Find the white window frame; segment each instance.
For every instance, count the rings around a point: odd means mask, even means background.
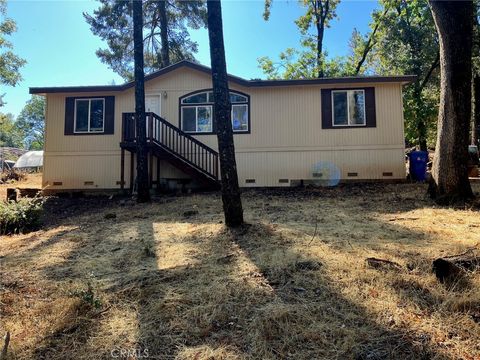
[[[77,98],[76,100],[75,98],[74,115],[74,133],[79,134],[83,134],[90,133],[95,134],[104,133],[105,129],[105,98]],[[91,118],[90,120],[91,110],[91,102],[95,100],[101,100],[103,104],[102,125],[102,130],[100,131],[92,131],[90,130],[90,126]],[[87,131],[77,131],[76,129],[77,117],[77,101],[88,101],[88,110],[87,127]]]
[[[213,106],[208,104],[203,105],[199,104],[200,105],[188,105],[182,106],[181,114],[182,120],[181,118],[182,124],[182,130],[186,132],[187,133],[192,134],[199,133],[199,134],[206,133],[213,133]],[[209,131],[198,131],[198,109],[199,107],[210,108],[211,118],[211,130]],[[183,130],[184,128],[183,109],[186,108],[195,108],[195,131],[189,131]]]
[[[240,103],[232,103],[231,115],[232,129],[233,133],[245,133],[249,132],[249,103],[247,102],[242,102]],[[233,110],[234,106],[244,106],[246,107],[247,119],[247,129],[245,130],[235,130],[233,127],[233,120],[234,122],[233,115]]]
[[[332,90],[331,95],[332,122],[332,127],[362,127],[366,126],[366,99],[365,90],[363,89],[344,89],[340,90]],[[364,100],[363,115],[364,123],[362,124],[351,124],[350,121],[350,108],[348,103],[349,99],[348,93],[351,92],[362,92],[363,94]],[[335,115],[334,98],[334,94],[337,93],[347,93],[347,124],[335,124]]]
[[[181,129],[189,134],[214,134],[213,127],[213,99],[211,102],[208,94],[212,93],[212,90],[207,90],[194,93],[182,98],[180,102]],[[196,107],[211,107],[212,121],[212,131],[188,131],[184,130],[183,117],[183,108],[187,108],[189,107],[191,108]],[[233,134],[240,133],[250,133],[250,100],[249,96],[239,92],[230,89],[229,94],[234,94],[246,99],[244,100],[246,101],[231,103],[232,107],[231,114],[232,128]],[[233,130],[233,106],[238,106],[246,106],[247,116],[247,130]],[[190,97],[202,94],[207,93],[206,98],[207,102],[195,104],[196,103],[185,103],[184,101]],[[196,122],[195,126],[198,127],[198,109],[196,109]]]

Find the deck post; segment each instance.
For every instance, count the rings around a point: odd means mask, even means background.
[[[151,113],[149,113],[148,118],[149,122],[148,126],[149,132],[149,136],[150,142],[152,142],[154,137],[153,136],[153,117]]]
[[[125,150],[123,147],[121,150],[121,180],[120,178],[121,185],[120,183],[122,192],[124,190],[125,178]]]
[[[151,150],[149,153],[149,188],[152,188],[153,186],[153,153]]]
[[[130,192],[133,193],[134,186],[133,181],[134,183],[134,154],[135,153],[131,152],[130,161]]]
[[[160,159],[161,158],[157,157],[157,161],[156,176],[157,185],[156,188],[158,191],[160,188]]]

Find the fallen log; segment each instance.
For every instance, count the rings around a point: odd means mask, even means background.
[[[7,331],[7,332],[4,338],[4,342],[1,353],[0,354],[0,360],[6,360],[7,356],[8,348],[10,340],[10,332]]]
[[[365,260],[368,266],[369,266],[376,269],[383,270],[399,270],[403,267],[401,265],[395,262],[389,260],[374,258],[375,257],[370,257]]]
[[[439,281],[443,283],[447,280],[451,280],[460,277],[464,275],[468,272],[472,272],[480,269],[480,255],[476,253],[472,249],[462,254],[455,255],[438,258],[433,261],[432,265],[432,269],[436,276]]]

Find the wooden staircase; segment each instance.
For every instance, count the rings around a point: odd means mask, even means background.
[[[153,158],[157,158],[157,186],[159,183],[159,172],[160,160],[165,160],[191,177],[196,180],[204,187],[210,189],[218,189],[220,186],[218,179],[218,152],[217,152],[170,123],[156,114],[150,112],[146,114],[146,125],[147,143],[149,154],[149,173],[150,185],[154,184],[153,177]],[[125,172],[124,168],[125,162],[125,151],[131,152],[130,186],[132,189],[133,181],[133,155],[136,151],[136,132],[135,113],[123,113],[122,122],[122,140],[120,144],[122,150],[121,163],[121,185],[123,190],[125,182],[124,178]]]

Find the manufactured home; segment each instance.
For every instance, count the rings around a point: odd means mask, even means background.
[[[229,75],[229,82],[236,158],[240,187],[286,187],[306,183],[334,184],[339,181],[392,180],[405,179],[404,143],[404,126],[402,96],[403,86],[413,81],[413,76],[369,76],[292,80],[249,80]],[[46,114],[43,185],[54,191],[100,189],[129,189],[135,185],[135,151],[134,82],[121,85],[30,88],[30,93],[46,96]],[[182,61],[147,76],[145,80],[149,177],[151,187],[219,185],[219,161],[213,109],[211,68],[188,61]]]

